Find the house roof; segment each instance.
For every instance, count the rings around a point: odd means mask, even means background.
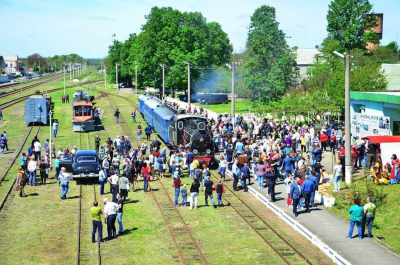
[[[297,65],[310,65],[314,64],[315,60],[315,56],[321,52],[317,49],[297,49],[297,51],[295,52],[297,55],[297,60],[296,58]]]
[[[16,54],[0,54],[1,57],[3,57],[3,60],[6,61],[18,61],[18,55]]]
[[[390,91],[396,90],[394,91],[400,91],[400,64],[382,64],[382,68],[387,76],[386,78],[388,82],[387,90]]]
[[[400,105],[400,92],[398,91],[377,92],[360,92],[352,91],[351,90],[350,95],[351,100],[364,100],[377,102],[381,102]]]

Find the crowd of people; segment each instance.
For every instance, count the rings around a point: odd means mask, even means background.
[[[233,174],[233,189],[247,191],[253,175],[259,189],[267,188],[271,201],[276,201],[275,186],[280,179],[285,184],[287,195],[286,199],[287,205],[293,207],[293,214],[297,217],[301,208],[308,212],[315,206],[314,198],[320,184],[329,181],[334,181],[335,191],[340,191],[340,183],[344,178],[344,166],[345,156],[343,130],[332,122],[318,130],[314,126],[299,123],[293,124],[286,121],[279,123],[263,117],[246,122],[240,114],[234,124],[230,118],[221,116],[216,120],[210,119],[208,125],[214,144],[214,151],[224,154],[219,157],[218,168],[219,179],[215,184],[211,179],[210,169],[204,161],[198,161],[190,149],[180,146],[176,149],[168,152],[167,147],[161,148],[161,142],[155,137],[151,140],[152,129],[148,124],[144,129],[146,140],[141,140],[142,126],[139,122],[137,128],[138,145],[134,147],[128,136],[117,136],[113,139],[109,138],[102,140],[98,134],[94,137],[95,149],[100,155],[102,169],[99,174],[100,195],[105,195],[104,188],[108,183],[112,199],[104,198],[105,207],[103,212],[98,207],[98,202],[94,202],[92,210],[94,232],[92,238],[94,242],[95,230],[99,231],[99,240],[102,241],[102,223],[99,217],[103,213],[106,220],[109,240],[116,237],[115,221],[118,220],[120,228],[118,232],[123,233],[122,219],[123,205],[128,198],[128,193],[142,190],[147,193],[151,188],[151,183],[156,178],[171,177],[175,193],[174,202],[176,206],[189,206],[191,210],[198,208],[198,199],[201,192],[204,196],[205,206],[209,206],[209,199],[215,208],[224,206],[222,197],[225,192],[224,183],[227,170]],[[50,168],[48,151],[49,139],[45,142],[46,154],[42,159],[40,141],[35,137],[27,153],[22,153],[19,174],[20,195],[24,197],[24,188],[25,184],[36,185],[36,169],[40,169],[42,184],[46,184]],[[352,151],[355,171],[361,167],[376,166],[380,159],[379,148],[372,144],[362,143],[353,145]],[[59,155],[66,154],[73,156],[77,150],[75,146],[71,151],[68,146],[54,153],[55,178],[59,180],[62,191],[61,199],[66,199],[69,181],[73,178],[64,168],[60,168]],[[321,161],[324,152],[331,152],[338,155],[337,163],[333,169],[332,180],[325,174]],[[400,162],[395,155],[392,158],[392,167],[382,167],[381,171],[398,180]],[[189,187],[182,184],[181,178],[185,170],[192,181]],[[131,112],[132,122],[136,122],[136,112]],[[207,112],[199,108],[199,114],[207,115]],[[143,179],[143,186],[139,186],[139,179]],[[214,199],[213,192],[217,194],[217,203]],[[120,113],[116,113],[116,123]]]

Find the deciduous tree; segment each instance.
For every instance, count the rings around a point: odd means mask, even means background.
[[[375,32],[370,30],[377,26],[377,18],[372,15],[372,6],[368,0],[359,0],[355,1],[351,0],[332,0],[329,6],[327,17],[327,26],[328,38],[336,39],[339,43],[339,52],[349,52],[354,49],[365,49],[367,42],[378,43],[378,39]]]

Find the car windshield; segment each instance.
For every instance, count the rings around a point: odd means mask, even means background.
[[[79,156],[77,159],[77,163],[95,163],[96,161],[96,157],[92,156]]]
[[[72,160],[71,156],[66,154],[62,154],[61,156],[60,154],[59,160],[62,161],[71,161]]]

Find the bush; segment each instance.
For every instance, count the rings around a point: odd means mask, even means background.
[[[360,199],[361,203],[366,203],[366,199],[367,197],[371,197],[373,202],[377,207],[382,206],[387,203],[386,202],[388,194],[387,192],[384,192],[383,186],[379,186],[374,184],[375,183],[367,178],[364,178],[364,187],[362,186],[363,181],[362,180],[355,182],[352,183],[350,187],[350,201],[348,201],[349,205],[352,205],[355,199],[358,198]]]

